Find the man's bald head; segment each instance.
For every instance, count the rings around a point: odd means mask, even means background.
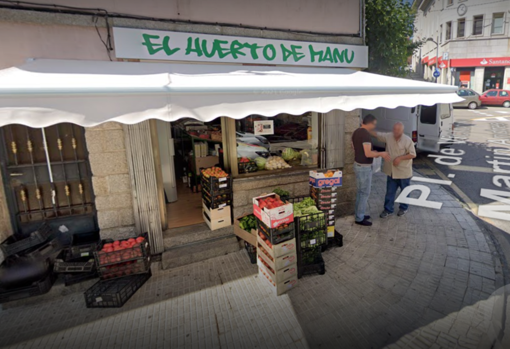
[[[402,122],[398,122],[394,124],[393,129],[393,134],[396,139],[399,139],[402,135],[404,132],[404,126]]]

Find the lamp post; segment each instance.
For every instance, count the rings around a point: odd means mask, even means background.
[[[429,42],[429,41],[434,43],[435,45],[436,43],[436,68],[439,72],[438,66],[439,67],[438,57],[439,55],[439,44],[438,46],[439,37],[437,37],[437,41],[434,41],[434,39],[430,37],[425,41]],[[435,81],[437,84],[437,78],[436,76]]]

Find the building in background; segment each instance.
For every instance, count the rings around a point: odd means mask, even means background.
[[[434,81],[433,73],[437,68],[442,73],[436,82],[440,83],[468,87],[480,93],[489,89],[510,89],[510,26],[509,22],[510,10],[510,0],[415,0],[412,7],[417,11],[415,24],[416,30],[414,41],[428,40],[413,56],[413,70],[422,75],[425,80]]]

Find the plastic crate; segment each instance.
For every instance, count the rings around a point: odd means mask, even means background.
[[[18,241],[13,241],[9,243],[4,243],[0,245],[0,249],[1,249],[5,257],[7,257],[19,253],[43,243],[51,236],[56,235],[55,231],[50,228],[45,222],[37,230],[33,232],[27,237]]]
[[[64,275],[64,283],[66,287],[71,286],[75,284],[98,278],[98,274],[96,270],[93,270],[93,271],[85,273],[70,273],[62,274],[60,275]]]
[[[214,194],[218,191],[220,190],[224,190],[228,189],[228,190],[232,191],[232,177],[224,177],[220,178],[214,177],[206,177],[202,175],[201,176],[201,183],[203,187],[207,187],[209,191],[210,192]]]
[[[141,288],[146,281],[151,277],[150,269],[147,273],[129,276],[112,280],[101,280],[88,289],[84,294],[86,305],[89,308],[107,308],[122,307],[133,295],[137,290]]]
[[[305,275],[314,274],[324,275],[326,270],[325,269],[325,264],[321,253],[319,249],[318,252],[315,256],[312,262],[306,263],[298,262],[298,279]],[[299,261],[301,257],[299,255],[298,257],[298,261]]]
[[[98,240],[91,242],[83,243],[70,246],[66,251],[65,256],[65,260],[68,261],[85,257],[93,257],[94,253],[102,248],[103,244],[109,242],[113,242],[113,240]]]
[[[90,272],[95,269],[95,262],[93,258],[82,262],[65,262],[61,259],[56,259],[53,268],[54,272],[59,273],[79,273]]]
[[[131,248],[127,248],[117,251],[108,252],[102,251],[94,251],[94,257],[98,268],[100,267],[113,265],[129,261],[133,261],[139,259],[146,259],[150,254],[150,250],[148,242],[148,238],[147,233],[141,236],[143,236],[145,240],[141,243],[136,245]]]
[[[218,190],[211,193],[210,188],[204,185],[202,185],[202,195],[205,195],[209,197],[215,197],[226,194],[232,194],[232,192],[231,188],[223,189]]]
[[[326,212],[316,212],[304,216],[294,217],[296,228],[296,235],[300,235],[301,239],[300,245],[304,248],[311,247],[315,245],[327,245],[327,227]],[[308,196],[304,196],[300,197],[292,198],[288,201],[294,204],[302,201]]]
[[[258,231],[264,235],[268,239],[271,244],[275,245],[293,239],[295,236],[295,226],[294,222],[287,224],[282,224],[275,228],[269,228],[265,223],[258,219],[257,220]]]
[[[44,294],[48,292],[51,288],[55,280],[54,274],[50,272],[45,277],[38,281],[33,283],[28,286],[18,288],[14,288],[6,290],[0,290],[0,303],[4,303],[8,302],[27,298]]]
[[[146,273],[150,268],[150,257],[146,257],[148,258],[144,258],[126,262],[108,266],[98,268],[98,273],[101,279],[105,280],[110,279],[118,278],[142,273]]]
[[[256,247],[247,242],[245,242],[245,248],[250,259],[251,264],[256,264],[257,262],[257,254]]]
[[[48,259],[54,259],[67,247],[72,243],[72,235],[68,233],[59,233],[56,237],[48,241],[42,245],[38,247],[28,250],[24,255],[29,258],[42,261]]]
[[[221,197],[214,196],[212,197],[203,192],[202,194],[203,202],[209,209],[215,209],[227,206],[230,206],[232,203],[232,194],[222,194]]]
[[[240,174],[256,172],[258,171],[258,167],[255,161],[250,160],[249,162],[239,162],[238,160],[238,173]]]

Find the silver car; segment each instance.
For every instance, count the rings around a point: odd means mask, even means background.
[[[481,106],[480,95],[476,92],[474,90],[465,88],[462,88],[457,91],[458,96],[464,98],[464,101],[458,102],[453,104],[453,107],[467,107],[470,109],[476,109]]]

